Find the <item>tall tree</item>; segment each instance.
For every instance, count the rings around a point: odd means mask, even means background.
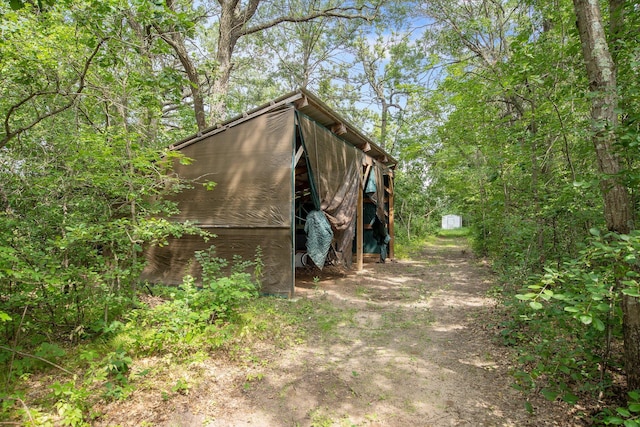
[[[172,47],[186,71],[193,96],[193,108],[200,131],[208,124],[224,119],[226,113],[225,98],[229,90],[229,83],[234,66],[233,57],[239,42],[243,37],[253,35],[285,23],[301,23],[323,18],[371,21],[375,17],[379,7],[379,3],[345,4],[331,0],[321,1],[312,0],[301,2],[283,2],[275,4],[267,3],[260,0],[249,0],[245,2],[238,0],[218,0],[217,40],[214,49],[214,72],[209,74],[211,89],[208,95],[210,101],[208,108],[204,105],[203,82],[199,76],[197,62],[187,52],[185,34],[177,34],[182,30],[172,24],[163,26],[163,22],[176,22],[160,16],[160,23],[154,23],[154,27],[165,41]],[[182,11],[193,11],[192,2],[178,5],[177,1],[168,0],[166,13],[173,14],[179,22],[184,22],[184,17],[193,15]]]
[[[359,90],[363,93],[362,100],[371,102],[374,106],[373,110],[380,112],[373,117],[376,129],[375,135],[378,143],[386,150],[393,153],[395,149],[397,136],[392,134],[393,130],[401,127],[404,113],[412,109],[411,103],[416,104],[419,100],[424,98],[430,69],[427,58],[417,42],[411,40],[411,33],[388,32],[384,34],[377,34],[375,41],[371,40],[373,35],[365,33],[354,40],[352,50],[356,61],[355,68],[359,72],[350,76],[351,83],[359,86]]]
[[[634,228],[630,199],[626,186],[619,180],[622,169],[620,159],[615,147],[617,141],[618,111],[618,90],[616,78],[615,65],[607,41],[599,2],[595,0],[573,0],[586,70],[592,94],[591,117],[593,122],[592,139],[599,170],[603,176],[601,183],[601,189],[604,201],[604,212],[607,228],[614,233],[627,234]],[[640,389],[640,299],[624,294],[622,298],[624,343],[625,347],[625,366],[629,390]],[[613,7],[614,19],[619,20],[622,12]]]
[[[275,57],[277,61],[273,63],[275,77],[289,90],[301,87],[317,91],[321,81],[342,75],[346,48],[353,39],[360,23],[354,20],[338,20],[327,17],[322,17],[312,21],[283,24],[259,33],[259,41],[267,47],[263,54]]]
[[[332,1],[324,2],[312,1],[307,4],[288,3],[282,8],[275,7],[269,8],[270,13],[263,16],[257,15],[261,0],[250,0],[245,4],[238,0],[219,0],[221,10],[218,31],[218,44],[216,54],[216,60],[218,68],[218,75],[213,87],[214,102],[211,107],[210,120],[219,119],[224,116],[224,106],[223,97],[227,93],[230,76],[233,66],[232,57],[238,41],[242,37],[260,32],[286,22],[298,23],[311,21],[318,18],[325,17],[343,19],[362,19],[369,21],[375,18],[379,4],[355,4],[351,5]]]
[[[139,55],[149,47],[126,24],[126,12],[110,2],[99,0],[71,0],[67,2],[17,3],[12,11],[0,1],[3,36],[0,40],[0,73],[0,114],[3,124],[0,135],[0,225],[0,310],[14,319],[4,327],[0,342],[36,332],[48,337],[77,337],[85,331],[113,319],[113,310],[124,306],[135,289],[143,263],[140,253],[145,245],[178,231],[183,226],[159,219],[175,213],[175,206],[160,196],[181,187],[157,148],[168,142],[158,137],[174,138],[170,130],[155,131],[164,101],[182,90],[148,54]]]

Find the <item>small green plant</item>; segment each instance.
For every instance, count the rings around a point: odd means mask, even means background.
[[[185,276],[181,285],[175,288],[160,290],[166,301],[149,309],[132,310],[129,314],[129,320],[120,337],[128,337],[120,340],[128,343],[137,354],[144,355],[167,353],[180,357],[186,357],[206,348],[217,348],[233,337],[233,330],[241,320],[240,314],[250,301],[258,297],[258,286],[248,271],[254,267],[254,275],[260,276],[262,267],[259,248],[254,261],[244,261],[236,257],[231,267],[226,260],[214,257],[215,251],[213,246],[207,250],[197,252],[195,256],[202,268],[202,285],[198,286],[194,277]]]
[[[181,378],[176,383],[172,388],[171,390],[175,393],[177,393],[183,395],[188,395],[189,391],[191,387],[187,381]]]
[[[225,261],[214,256],[214,250],[213,246],[206,251],[199,251],[194,255],[202,268],[202,289],[191,303],[195,309],[208,308],[212,310],[212,320],[220,319],[226,320],[233,316],[238,308],[247,301],[258,296],[258,287],[246,270],[254,266],[255,273],[261,275],[262,267],[262,262],[246,261],[236,257],[229,276],[220,276],[221,268],[227,265]]]
[[[334,424],[333,420],[330,416],[323,414],[320,409],[316,409],[311,412],[310,416],[311,420],[311,427],[329,427]]]
[[[129,396],[133,388],[129,383],[128,373],[133,362],[131,357],[128,356],[125,350],[120,348],[110,353],[102,360],[102,365],[106,374],[106,381],[104,385],[105,390],[102,396],[109,400],[122,400]],[[99,378],[98,374],[95,378]]]
[[[629,398],[626,407],[618,407],[614,414],[611,410],[607,410],[601,414],[603,425],[623,425],[626,427],[640,427],[640,390],[636,390],[628,393]]]
[[[553,400],[558,397],[571,404],[576,403],[582,393],[605,394],[613,382],[608,367],[621,367],[623,363],[618,354],[610,351],[612,340],[622,338],[622,311],[620,307],[621,295],[640,296],[640,276],[637,272],[638,253],[640,253],[640,232],[634,231],[627,235],[611,233],[602,233],[597,229],[590,229],[591,236],[577,256],[564,262],[560,267],[544,267],[544,273],[540,275],[515,297],[514,301],[505,301],[519,316],[520,320],[511,322],[508,328],[502,331],[506,343],[517,346],[521,352],[520,362],[524,368],[518,375],[516,384],[523,389],[539,389],[546,398]]]
[[[89,424],[85,422],[84,415],[87,412],[89,405],[88,399],[90,395],[90,391],[83,387],[76,387],[75,381],[69,381],[65,383],[56,382],[51,386],[52,394],[55,400],[54,405],[61,419],[61,425],[74,427],[81,426],[88,426]]]

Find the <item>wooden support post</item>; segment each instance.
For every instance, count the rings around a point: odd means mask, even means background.
[[[361,185],[358,186],[358,192],[357,210],[356,214],[357,218],[356,243],[356,271],[363,271],[363,259],[364,225],[363,210],[364,202],[363,193],[364,179],[365,178],[361,177]]]
[[[369,163],[366,167],[362,180],[362,190],[363,192],[366,188],[366,181],[369,175],[372,165],[370,164]]]
[[[300,160],[300,159],[304,153],[304,150],[302,146],[298,149],[298,150],[296,154],[295,153],[294,167],[297,166],[297,165]]]
[[[394,227],[394,191],[393,180],[394,176],[390,174],[389,179],[389,196],[388,200],[389,206],[389,220],[388,229],[389,235],[391,239],[389,243],[389,257],[392,261],[394,258],[394,244],[395,240]]]

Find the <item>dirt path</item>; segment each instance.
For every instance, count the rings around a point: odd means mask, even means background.
[[[510,387],[512,379],[508,374],[511,357],[508,349],[494,342],[494,334],[487,327],[494,317],[495,301],[486,295],[494,283],[489,269],[470,254],[463,241],[447,239],[425,249],[420,260],[367,265],[361,274],[317,282],[309,281],[296,290],[298,302],[309,299],[335,307],[338,314],[327,317],[329,333],[309,336],[302,342],[284,349],[267,348],[263,355],[255,355],[256,363],[233,367],[208,363],[197,368],[198,376],[206,379],[184,399],[164,403],[163,409],[147,407],[150,418],[165,426],[444,426],[574,426],[566,407],[537,398],[531,402],[535,414],[527,413],[524,396]],[[167,415],[158,419],[158,411]]]

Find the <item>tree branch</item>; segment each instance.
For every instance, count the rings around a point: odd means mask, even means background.
[[[304,16],[282,16],[258,25],[246,29],[242,31],[242,35],[248,35],[271,28],[285,22],[297,23],[308,22],[321,17],[330,17],[346,19],[363,19],[367,21],[373,20],[376,16],[378,11],[378,7],[374,7],[372,15],[364,14],[363,11],[370,8],[364,5],[360,7],[336,7],[314,12]]]
[[[204,112],[204,102],[200,90],[201,86],[196,68],[189,56],[180,33],[177,32],[171,33],[164,32],[157,24],[152,24],[162,39],[174,50],[186,73],[190,84],[190,89],[194,104],[195,116],[199,132],[206,128],[206,120]]]
[[[0,349],[14,353],[24,357],[27,357],[36,359],[46,363],[70,375],[74,375],[73,373],[62,367],[50,361],[39,356],[19,351],[2,345],[0,345]]]
[[[66,110],[72,106],[85,88],[85,80],[91,63],[108,37],[100,40],[89,57],[88,57],[78,78],[78,89],[70,95],[69,102],[44,114],[39,114],[32,122],[17,129],[11,130],[9,121],[13,113],[27,102],[39,96],[54,95],[68,96],[70,92],[62,93],[58,90],[54,91],[44,91],[32,93],[24,99],[11,107],[5,117],[4,123],[5,133],[4,137],[0,141],[0,148],[4,147],[9,141],[18,135],[32,128],[42,121],[49,117],[56,115]]]

